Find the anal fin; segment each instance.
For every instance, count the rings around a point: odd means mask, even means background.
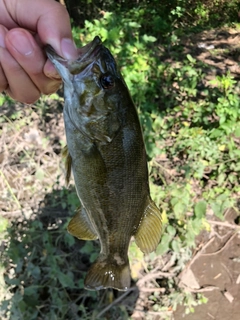
[[[139,226],[135,234],[134,235],[137,246],[140,248],[143,253],[149,253],[155,250],[160,241],[161,237],[162,229],[162,224],[161,213],[159,209],[153,201],[149,198],[141,221]]]
[[[98,238],[98,236],[94,228],[91,223],[86,211],[83,207],[79,207],[81,208],[78,208],[76,213],[70,221],[67,229],[70,234],[80,239],[85,240],[94,240]]]

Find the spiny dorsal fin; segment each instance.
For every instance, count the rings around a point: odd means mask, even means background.
[[[65,160],[65,178],[66,186],[68,186],[71,175],[71,171],[72,159],[70,154],[68,150],[68,146],[67,145],[63,148],[62,152],[62,156]]]
[[[86,240],[94,240],[98,238],[98,236],[94,228],[91,223],[86,211],[83,207],[79,208],[78,208],[76,213],[70,221],[67,228],[69,233],[79,239]]]
[[[149,198],[140,224],[137,231],[134,235],[137,246],[141,249],[141,251],[145,253],[149,253],[155,250],[160,241],[161,237],[162,229],[162,224],[161,213],[154,202]]]

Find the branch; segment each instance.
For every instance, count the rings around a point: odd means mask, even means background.
[[[96,317],[93,318],[98,319],[109,310],[116,304],[120,302],[123,299],[131,292],[137,289],[137,287],[132,287],[130,288],[119,297],[106,307],[99,313],[98,313]]]
[[[220,288],[215,286],[209,286],[198,289],[193,289],[184,285],[184,289],[185,289],[190,292],[194,293],[198,293],[207,292],[215,290],[220,290]]]
[[[145,275],[144,277],[137,281],[137,286],[141,286],[144,282],[156,279],[159,277],[171,278],[175,276],[175,273],[165,272],[164,272],[158,271],[160,272],[152,273],[151,272]]]
[[[204,256],[209,256],[218,254],[224,250],[230,242],[237,234],[238,233],[234,233],[226,242],[223,247],[220,247],[222,248],[216,251],[215,252],[202,254]]]
[[[240,226],[232,224],[225,222],[221,222],[217,221],[207,220],[207,222],[213,225],[215,225],[229,228],[234,229],[234,230],[239,229],[240,232]]]

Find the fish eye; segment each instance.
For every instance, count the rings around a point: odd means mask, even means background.
[[[114,87],[115,81],[114,82],[114,77],[110,74],[103,74],[100,78],[100,82],[103,89],[109,89],[113,87]]]

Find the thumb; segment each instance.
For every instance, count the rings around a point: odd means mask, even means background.
[[[72,38],[70,19],[67,11],[65,7],[59,3],[53,0],[21,0],[20,2],[17,0],[6,0],[6,6],[8,10],[12,15],[12,19],[17,22],[20,27],[29,29],[33,32],[37,33],[41,41],[44,45],[49,44],[55,49],[58,54],[68,59],[77,59],[77,50]],[[14,7],[15,2],[15,10],[11,9]]]

